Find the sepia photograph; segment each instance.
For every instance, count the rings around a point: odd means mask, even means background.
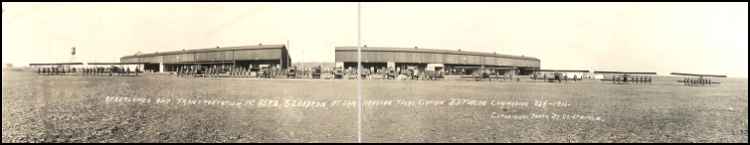
[[[2,143],[748,143],[748,2],[2,2]]]

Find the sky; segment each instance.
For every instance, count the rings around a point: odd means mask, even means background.
[[[624,71],[651,71],[666,75],[672,72],[719,74],[746,78],[748,74],[748,19],[748,3],[509,3],[361,3],[361,44],[371,46],[411,47],[491,52],[540,58],[542,69],[578,69]],[[357,3],[340,2],[336,3],[3,3],[2,26],[2,63],[23,66],[33,62],[102,61],[119,61],[119,57],[138,53],[229,46],[267,44],[289,44],[290,54],[294,62],[333,62],[335,46],[357,46]],[[76,47],[77,53],[74,58],[70,56],[71,47]]]

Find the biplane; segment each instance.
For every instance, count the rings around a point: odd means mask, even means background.
[[[594,71],[594,74],[599,74],[610,75],[610,77],[605,77],[600,80],[603,81],[610,81],[617,84],[630,83],[651,83],[653,80],[652,76],[658,74],[655,72],[632,72],[610,71]]]
[[[444,78],[444,76],[442,72],[443,71],[424,71],[423,78],[426,80],[439,80]]]
[[[472,78],[476,81],[487,80],[491,81],[494,80],[512,80],[514,71],[518,69],[516,67],[504,66],[455,66],[452,68],[475,70],[471,72],[471,76],[468,78]]]
[[[473,72],[471,76],[471,78],[473,78],[477,81],[482,81],[480,80],[486,79],[490,81],[494,78],[490,77],[492,76],[491,72],[489,70],[485,69],[480,69],[478,70]]]
[[[720,82],[718,81],[714,81],[703,77],[710,77],[725,78],[728,76],[724,75],[702,74],[684,73],[672,72],[671,75],[683,76],[696,77],[698,78],[685,78],[676,82],[682,83],[686,85],[692,86],[697,85],[703,86],[704,85],[720,84]]]
[[[555,81],[559,82],[571,80],[574,81],[582,80],[590,71],[588,70],[563,70],[545,69],[541,69],[536,71],[529,77],[533,80],[542,80],[548,82],[555,82]]]

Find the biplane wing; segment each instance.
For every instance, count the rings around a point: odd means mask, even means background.
[[[689,83],[694,84],[697,83],[693,81],[692,83],[691,80],[677,80],[677,82],[682,83]],[[711,81],[707,82],[702,82],[705,84],[720,84],[720,82],[716,81]]]
[[[631,72],[615,71],[594,71],[595,74],[629,74],[646,75],[655,75],[658,73],[654,72]]]
[[[83,65],[83,63],[81,62],[69,62],[65,63],[30,63],[29,66],[44,66],[57,65],[61,66],[78,65]]]
[[[684,76],[698,77],[697,79],[693,78],[694,79],[686,78],[682,80],[677,80],[678,83],[683,83],[686,85],[703,85],[720,84],[720,82],[704,78],[705,77],[710,77],[725,78],[728,76],[724,75],[705,74],[685,73],[672,72],[671,75]]]
[[[720,75],[706,74],[699,74],[687,73],[683,73],[673,72],[669,74],[673,75],[684,76],[688,76],[705,77],[716,77],[725,78],[728,76],[724,75]]]
[[[536,71],[543,72],[575,72],[588,73],[591,71],[587,70],[564,70],[560,69],[562,70],[550,69],[541,69]]]

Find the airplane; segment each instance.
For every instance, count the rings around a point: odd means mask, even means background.
[[[651,83],[653,79],[652,78],[651,76],[642,76],[645,75],[655,75],[658,73],[654,72],[631,72],[611,71],[594,71],[595,74],[612,74],[612,78],[604,78],[600,80],[603,81],[611,81],[614,83],[626,83],[630,82],[641,83]]]
[[[472,78],[476,81],[487,80],[491,81],[494,80],[513,80],[512,70],[513,71],[517,69],[516,67],[498,66],[483,66],[485,67],[477,66],[462,66],[460,67],[453,67],[456,68],[462,68],[477,69],[468,77]],[[501,75],[501,71],[505,73],[505,75]]]
[[[566,81],[570,78],[574,81],[582,80],[584,74],[579,75],[581,76],[575,74],[572,76],[567,75],[566,73],[590,73],[590,71],[588,70],[563,70],[545,69],[541,69],[536,71],[532,74],[530,78],[533,80],[543,80],[549,82],[555,82],[555,81],[559,82]],[[545,73],[543,75],[543,72],[549,72],[553,73],[549,76]]]
[[[703,78],[706,77],[710,77],[725,78],[728,76],[724,75],[718,75],[706,74],[702,74],[684,73],[672,72],[671,75],[684,76],[698,77],[697,79],[695,78],[684,78],[683,80],[679,80],[676,82],[682,83],[686,85],[704,85],[719,84],[721,83],[717,81],[713,81],[709,79]]]

